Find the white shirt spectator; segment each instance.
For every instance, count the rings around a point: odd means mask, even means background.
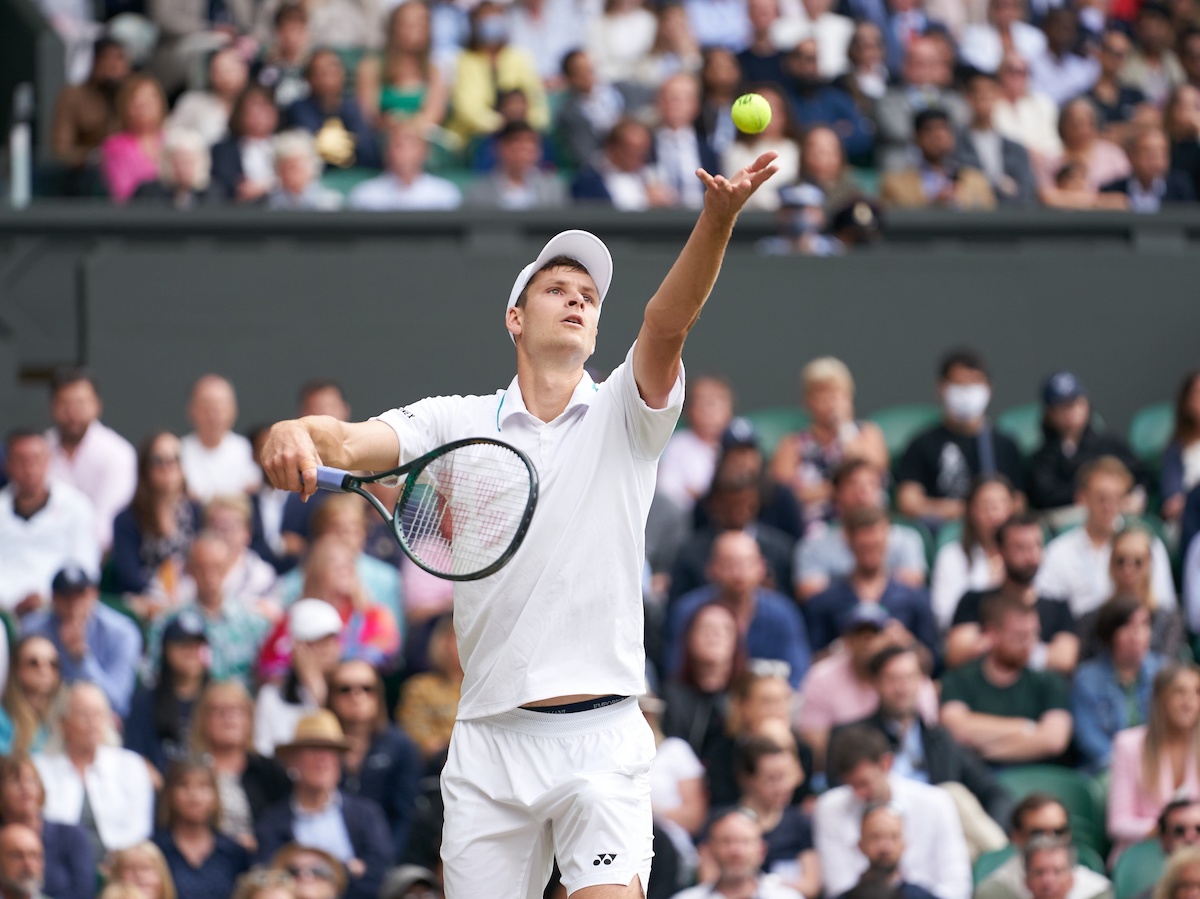
[[[94,761],[82,778],[66,754],[35,755],[33,759],[45,787],[44,817],[46,821],[78,825],[81,820],[85,791],[101,842],[108,851],[124,849],[150,838],[153,828],[154,792],[146,761],[136,753],[119,747],[102,745],[97,749]]]
[[[999,586],[1000,581],[993,571],[987,554],[978,546],[973,547],[968,555],[961,541],[956,540],[941,547],[936,555],[930,583],[931,604],[938,626],[944,631],[949,629],[960,599],[967,591],[983,591]]]
[[[710,486],[720,450],[719,446],[710,445],[702,440],[690,429],[676,431],[671,437],[660,459],[656,489],[682,510],[690,511],[698,499],[706,494]]]
[[[624,12],[605,15],[594,20],[588,28],[586,48],[594,63],[597,76],[601,82],[612,84],[632,80],[638,66],[651,50],[657,29],[657,20],[653,14],[643,7]]]
[[[904,881],[923,887],[941,899],[969,899],[973,890],[970,860],[958,813],[951,797],[941,789],[890,773],[887,778],[892,793],[889,804],[897,809],[903,820],[905,850],[900,863],[900,872]],[[820,795],[814,812],[814,835],[824,877],[826,895],[837,896],[854,887],[867,867],[867,860],[858,847],[864,804],[856,798],[849,786],[841,786]]]
[[[965,30],[960,48],[960,55],[965,62],[977,69],[994,74],[1001,64],[1004,50],[999,32],[993,24],[969,25]],[[1045,53],[1046,39],[1042,30],[1026,22],[1017,21],[1012,24],[1011,33],[1014,49],[1022,59],[1028,60]]]
[[[1060,58],[1047,51],[1039,55],[1027,57],[1029,61],[1030,83],[1034,89],[1048,96],[1060,107],[1069,101],[1089,91],[1099,77],[1100,71],[1099,61],[1070,53]]]
[[[777,876],[772,874],[761,874],[758,879],[754,894],[755,899],[802,899],[801,894],[789,886]],[[718,899],[722,899],[723,894],[717,893],[715,889],[716,884],[701,884],[674,894],[673,899]]]
[[[206,91],[194,90],[185,92],[176,102],[174,109],[164,125],[169,129],[186,129],[198,133],[210,147],[228,135],[229,111],[217,96]]]
[[[811,37],[816,41],[818,49],[818,72],[822,78],[831,80],[849,70],[847,51],[855,26],[853,19],[831,12],[826,12],[815,20],[806,19],[800,30],[799,41]]]
[[[773,164],[777,170],[778,183],[773,178],[753,193],[744,208],[748,210],[776,211],[780,208],[779,187],[795,183],[799,179],[800,167],[800,150],[795,141],[785,138],[777,141],[754,140],[750,142],[732,141],[722,155],[722,170],[727,173],[734,173],[749,165],[764,151],[775,151],[778,155]]]
[[[95,512],[95,532],[101,548],[106,551],[112,543],[112,521],[132,500],[137,482],[137,457],[135,448],[116,432],[98,421],[92,421],[72,456],[63,451],[57,430],[51,429],[45,434],[50,447],[49,476],[52,480],[71,485],[90,499]]]
[[[1085,528],[1080,526],[1058,536],[1048,544],[1035,583],[1039,596],[1066,599],[1076,620],[1098,608],[1113,595],[1114,586],[1109,574],[1111,550],[1111,540],[1098,547],[1094,545]],[[1159,607],[1170,610],[1177,607],[1177,597],[1172,577],[1168,553],[1161,540],[1154,535],[1151,550],[1151,588]]]
[[[239,495],[254,491],[261,483],[261,470],[254,461],[251,444],[247,438],[231,431],[225,434],[215,448],[206,448],[195,434],[188,434],[181,439],[181,463],[189,492],[201,503],[206,503],[216,496]]]
[[[736,53],[746,49],[750,42],[751,30],[746,3],[742,0],[687,0],[685,6],[693,34],[700,47],[719,46],[727,48]]]
[[[48,600],[51,594],[50,584],[55,574],[68,563],[76,563],[98,578],[101,552],[96,535],[95,514],[91,503],[83,493],[66,484],[55,482],[50,485],[48,503],[27,520],[16,514],[14,507],[14,493],[12,484],[0,491],[0,608],[11,612],[27,595],[36,594]]]
[[[1049,157],[1056,157],[1062,154],[1063,146],[1057,129],[1058,110],[1053,100],[1044,94],[1030,92],[1013,103],[998,98],[993,111],[993,126],[1001,135],[1022,145],[1033,154]]]
[[[534,18],[524,4],[514,2],[508,12],[510,34],[509,41],[510,45],[526,50],[537,64],[540,77],[545,81],[552,81],[561,77],[561,61],[566,54],[584,43],[584,19],[573,0],[543,0],[540,17]]]
[[[348,204],[351,209],[371,211],[410,210],[456,210],[462,203],[462,196],[458,187],[448,180],[425,173],[421,174],[410,184],[406,184],[394,175],[386,172],[357,185],[349,194]]]
[[[300,686],[299,691],[302,702],[298,704],[287,702],[278,684],[268,683],[261,687],[256,697],[255,705],[253,742],[256,752],[265,757],[273,757],[277,746],[291,741],[295,735],[296,725],[301,718],[320,708],[305,689]]]

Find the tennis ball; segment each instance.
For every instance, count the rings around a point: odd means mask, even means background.
[[[762,132],[771,121],[771,107],[767,100],[758,93],[747,93],[737,98],[733,103],[731,117],[736,127],[744,133],[755,134]]]

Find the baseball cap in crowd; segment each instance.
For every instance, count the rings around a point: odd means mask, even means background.
[[[580,230],[568,230],[558,234],[547,243],[534,261],[525,267],[517,277],[511,290],[506,309],[513,308],[533,274],[554,257],[563,256],[576,260],[587,270],[598,290],[599,309],[601,308],[612,281],[613,267],[611,255],[605,244],[593,234]]]
[[[1087,395],[1085,388],[1076,375],[1068,371],[1060,371],[1048,377],[1043,386],[1042,395],[1043,404],[1048,407],[1053,407]]]
[[[751,422],[746,418],[738,416],[731,419],[721,438],[721,446],[723,451],[741,448],[760,448],[759,438],[756,430]]]
[[[859,603],[851,611],[845,620],[842,630],[843,634],[865,629],[872,629],[878,631],[883,631],[892,619],[888,612],[881,605],[874,603]]]
[[[96,585],[96,581],[86,569],[76,563],[69,563],[57,572],[53,578],[51,586],[52,594],[63,595],[79,594]]]
[[[415,886],[422,885],[435,891],[434,895],[441,895],[442,885],[434,873],[427,868],[417,865],[409,864],[400,866],[394,869],[386,876],[379,893],[379,899],[404,899]]]
[[[304,642],[312,642],[341,632],[343,625],[340,615],[330,603],[320,599],[305,598],[293,603],[288,614],[288,630],[293,641]]]
[[[162,639],[164,643],[175,643],[199,641],[208,643],[207,635],[203,618],[200,613],[193,609],[184,609],[173,618],[164,630]]]

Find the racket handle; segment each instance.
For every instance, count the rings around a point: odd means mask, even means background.
[[[344,484],[348,474],[346,471],[330,467],[322,466],[318,466],[317,471],[317,488],[341,493],[344,489]]]

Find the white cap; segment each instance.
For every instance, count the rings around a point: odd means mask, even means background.
[[[291,607],[288,614],[288,630],[293,642],[313,642],[341,632],[343,628],[341,617],[333,605],[324,600],[311,598],[297,600]]]
[[[558,234],[547,243],[535,260],[524,268],[518,276],[511,290],[506,310],[513,308],[531,277],[551,259],[557,256],[563,256],[576,260],[585,268],[595,284],[599,294],[599,309],[602,305],[611,284],[613,269],[611,254],[605,244],[593,234],[580,230],[569,230]]]

